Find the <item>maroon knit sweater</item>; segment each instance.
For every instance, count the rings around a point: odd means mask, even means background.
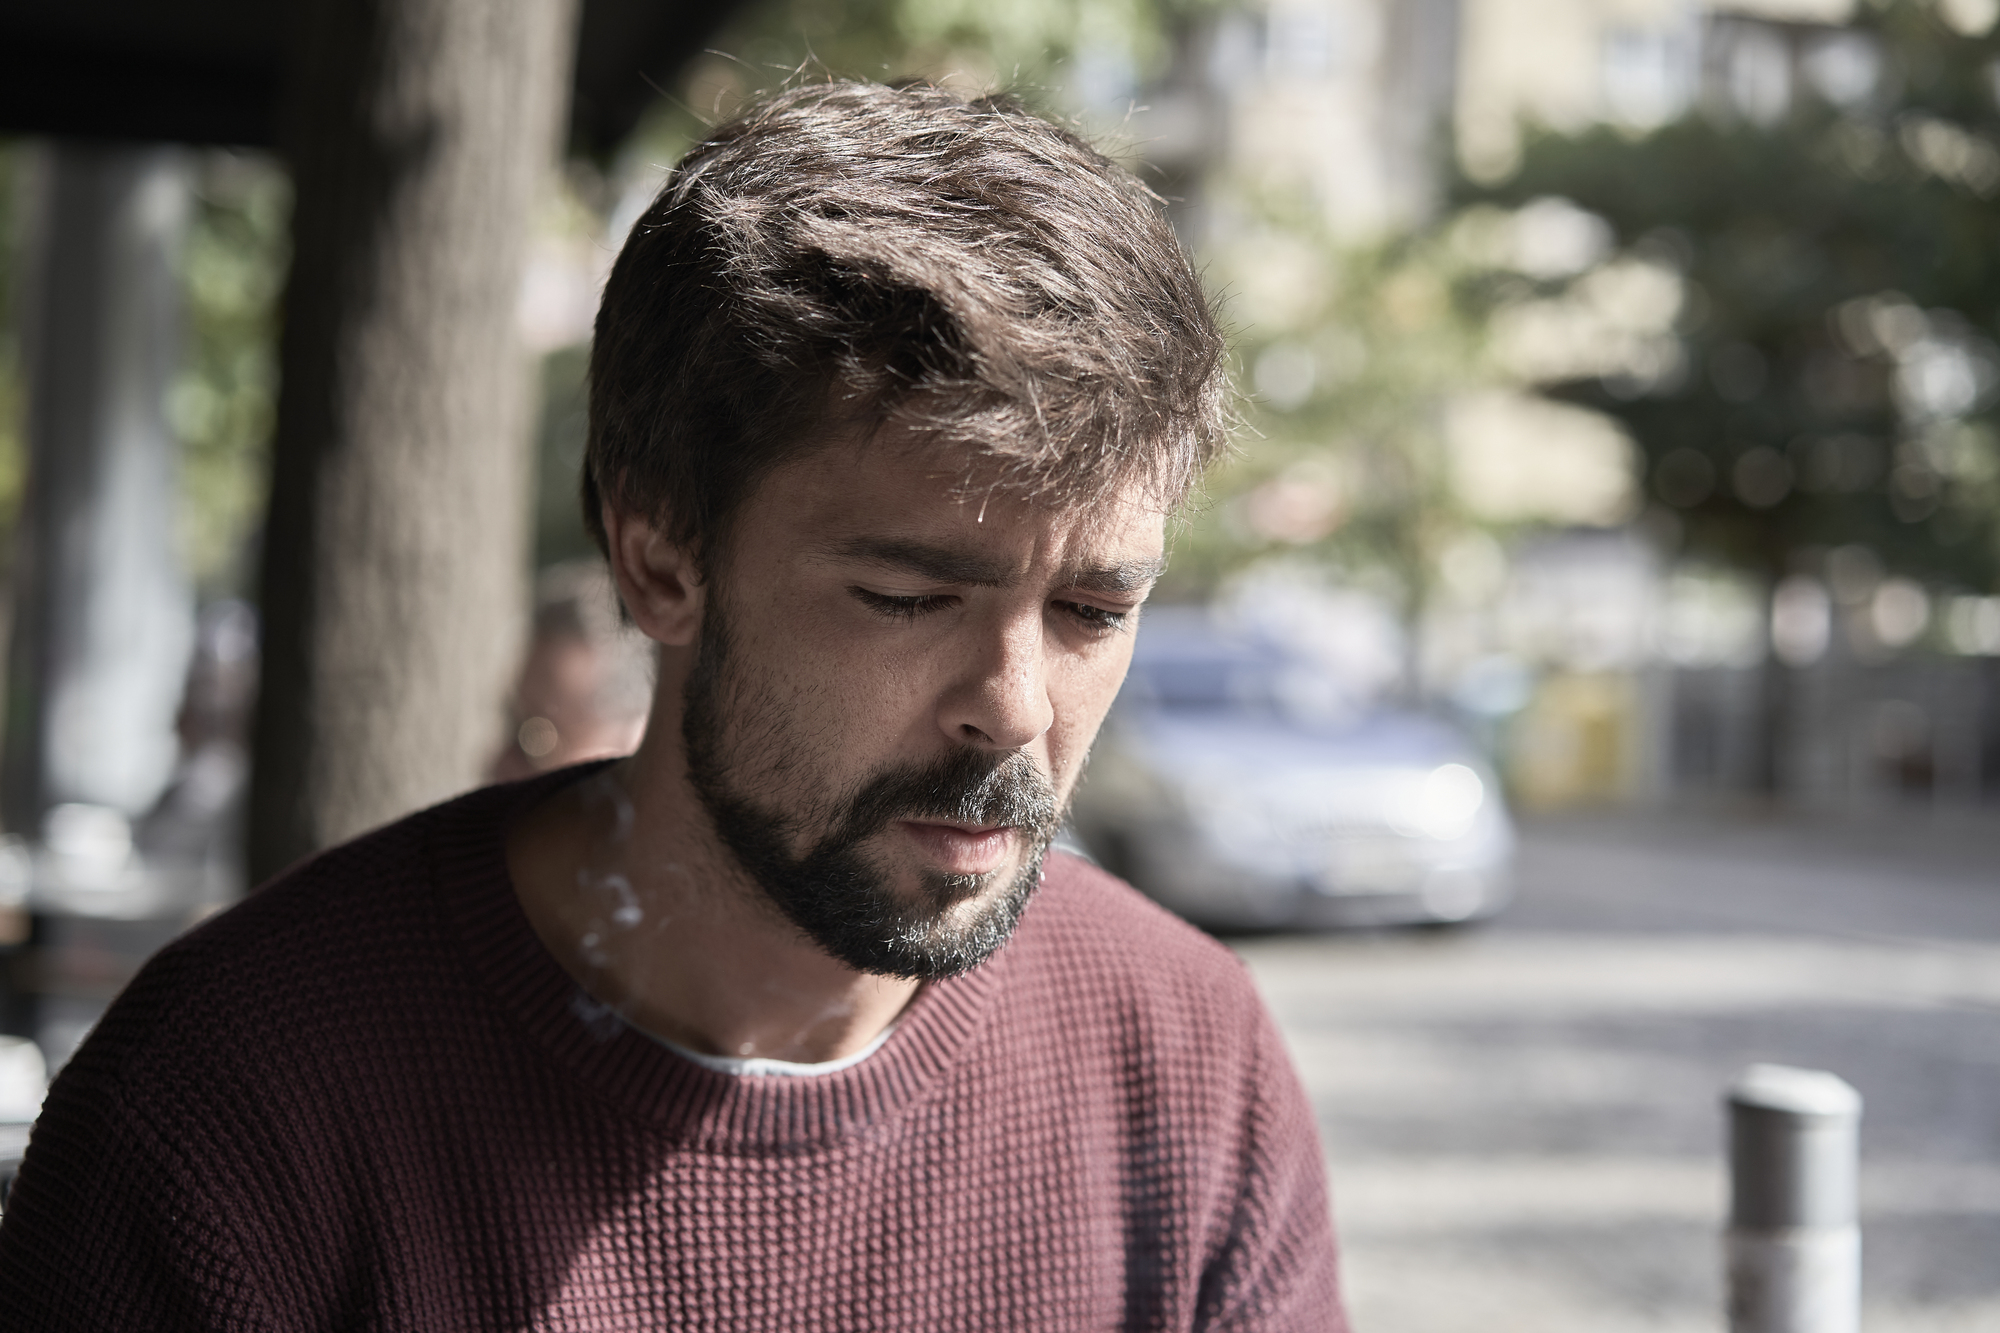
[[[10,1330],[707,1329],[835,1330],[1342,1329],[1328,1204],[1311,1115],[1273,1027],[1233,956],[1097,870],[1059,855],[1011,944],[968,976],[924,987],[883,1048],[852,1068],[813,1078],[730,1076],[685,1060],[590,1002],[538,941],[507,881],[502,832],[544,781],[477,792],[318,857],[160,953],[135,980],[54,1084],[0,1226],[0,1325]]]

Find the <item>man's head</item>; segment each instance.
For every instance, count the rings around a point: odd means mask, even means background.
[[[594,343],[585,502],[640,627],[687,658],[673,699],[689,778],[726,848],[792,921],[835,956],[865,970],[924,977],[964,970],[1005,940],[1130,656],[1130,624],[1160,564],[1164,521],[1221,446],[1222,345],[1200,284],[1148,191],[1076,138],[1002,100],[964,101],[937,89],[832,84],[789,91],[715,132],[686,158],[633,231],[608,283]]]

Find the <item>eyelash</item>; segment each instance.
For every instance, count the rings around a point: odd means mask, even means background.
[[[1115,632],[1124,630],[1130,622],[1130,613],[1112,611],[1088,604],[1070,602],[1064,604],[1078,619],[1091,628],[1106,632]]]
[[[953,600],[949,595],[896,596],[877,593],[859,586],[850,588],[850,592],[865,605],[880,614],[893,619],[912,621],[923,615],[942,609]],[[1063,606],[1081,623],[1092,630],[1103,632],[1123,631],[1129,623],[1131,613],[1113,611],[1085,603],[1063,602]]]
[[[872,610],[894,619],[913,620],[923,614],[942,609],[952,600],[946,595],[896,596],[881,594],[859,587],[853,587],[849,591]]]

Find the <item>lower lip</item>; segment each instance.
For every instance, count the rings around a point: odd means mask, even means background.
[[[901,820],[898,827],[918,843],[937,866],[948,874],[975,875],[987,873],[1000,866],[1013,842],[1013,830],[1008,827],[973,832],[946,825]]]

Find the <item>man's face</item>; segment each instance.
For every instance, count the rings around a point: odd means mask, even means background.
[[[775,905],[828,952],[861,970],[924,979],[974,967],[1005,941],[1033,889],[1090,745],[1127,669],[1138,609],[1163,559],[1163,514],[1139,486],[1083,513],[1000,495],[961,501],[933,453],[891,437],[864,446],[836,445],[774,471],[743,507],[708,592],[698,656],[686,689],[683,728],[690,778],[728,847]]]

